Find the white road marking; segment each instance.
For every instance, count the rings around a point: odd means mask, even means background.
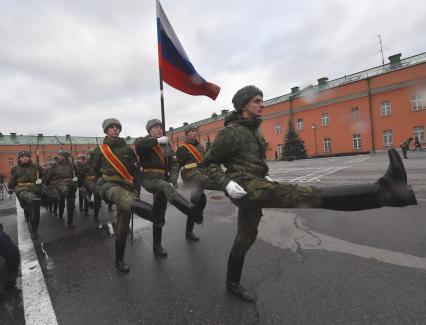
[[[18,245],[21,257],[22,291],[25,322],[29,325],[53,325],[58,324],[57,319],[51,301],[37,256],[25,221],[23,210],[17,200],[16,202],[17,210]]]
[[[422,270],[426,270],[426,258],[369,246],[353,243],[310,230],[303,224],[303,220],[294,213],[287,212],[270,209],[263,209],[264,214],[259,227],[259,238],[277,247],[284,249],[289,249],[294,252],[298,252],[300,249],[313,250],[322,250],[348,254],[367,259],[374,259],[381,262]]]

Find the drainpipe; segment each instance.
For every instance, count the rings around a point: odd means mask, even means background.
[[[370,117],[371,136],[372,144],[372,151],[374,154],[376,150],[375,146],[374,127],[373,115],[372,106],[371,92],[370,81],[370,77],[367,78],[368,92],[369,111]]]

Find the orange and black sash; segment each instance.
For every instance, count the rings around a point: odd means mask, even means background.
[[[160,145],[157,144],[157,145],[153,147],[153,149],[163,163],[166,163],[166,158],[163,150]]]
[[[129,172],[125,166],[112,151],[110,147],[106,144],[101,144],[100,146],[101,152],[102,152],[104,156],[114,169],[126,180],[131,183],[133,182],[133,177]]]
[[[203,157],[202,156],[198,151],[193,145],[188,143],[184,143],[183,146],[196,158],[197,162],[201,162],[203,161]]]

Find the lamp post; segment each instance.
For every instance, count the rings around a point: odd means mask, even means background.
[[[314,132],[314,136],[315,150],[315,155],[318,156],[317,147],[317,137],[316,133],[317,127],[315,123],[312,126],[312,128]]]

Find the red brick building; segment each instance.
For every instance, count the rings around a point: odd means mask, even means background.
[[[301,90],[297,87],[292,88],[290,93],[274,98],[266,100],[261,129],[268,143],[267,159],[275,159],[275,151],[280,156],[288,121],[292,111],[294,125],[298,133],[305,143],[309,156],[321,156],[347,153],[372,152],[398,145],[409,137],[418,136],[421,142],[425,143],[426,109],[426,52],[418,55],[402,59],[400,54],[389,57],[390,63],[332,80],[322,78],[318,79],[318,84]],[[224,110],[218,115],[199,121],[188,121],[199,126],[201,144],[213,141],[218,131],[223,127],[224,117],[228,111]],[[168,133],[175,147],[184,141],[183,126],[174,129],[170,128]]]

